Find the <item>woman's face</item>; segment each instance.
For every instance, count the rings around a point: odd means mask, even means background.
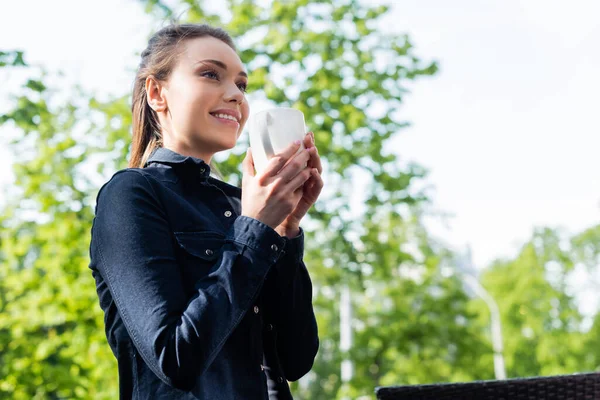
[[[182,45],[183,52],[179,55],[177,62],[168,79],[164,93],[166,101],[169,122],[167,132],[163,132],[166,147],[183,154],[193,154],[208,162],[216,152],[234,147],[248,117],[249,107],[245,97],[245,90],[248,79],[240,59],[236,52],[221,40],[208,36],[186,40]]]

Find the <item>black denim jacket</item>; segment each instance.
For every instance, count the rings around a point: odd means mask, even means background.
[[[90,247],[90,266],[96,284],[100,305],[105,314],[105,326],[108,342],[118,362],[121,399],[292,399],[287,381],[297,380],[310,370],[319,345],[317,327],[312,304],[312,284],[303,261],[303,231],[297,238],[287,239],[257,220],[241,215],[241,190],[209,176],[210,167],[200,159],[184,156],[160,147],[151,155],[146,168],[120,170],[103,186],[98,195]]]

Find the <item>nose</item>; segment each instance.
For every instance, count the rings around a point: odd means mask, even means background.
[[[224,98],[226,102],[234,102],[240,104],[244,99],[244,94],[237,85],[236,83],[231,83],[227,85],[225,92]]]

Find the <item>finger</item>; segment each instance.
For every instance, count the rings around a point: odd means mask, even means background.
[[[309,151],[310,153],[310,157],[309,166],[317,169],[319,173],[320,174],[321,174],[323,169],[321,159],[318,153],[318,149],[314,146],[312,147],[311,147]]]
[[[311,191],[315,184],[314,179],[311,173],[311,176],[303,186],[303,188],[309,192]]]
[[[313,147],[314,143],[311,133],[310,132],[306,134],[303,140],[303,141],[305,148]]]
[[[304,184],[302,188],[303,188],[303,194],[308,194],[312,193],[315,183],[314,179],[311,173],[311,176]]]
[[[304,192],[304,186],[306,185],[306,181],[305,183],[296,189],[292,194],[295,201],[298,202],[302,199]]]
[[[293,201],[296,205],[293,211],[294,216],[302,215],[303,213],[301,209],[300,203],[301,203],[303,198],[304,192],[303,186],[301,186],[292,193],[292,197]]]
[[[286,163],[297,151],[300,146],[301,142],[300,140],[297,140],[291,144],[284,150],[281,153],[277,154],[270,159],[264,171],[265,175],[273,176],[277,174]]]
[[[298,154],[293,157],[281,170],[278,175],[282,179],[286,182],[290,181],[299,173],[304,169],[305,169],[310,158],[310,153],[309,149],[305,149]]]
[[[306,181],[310,178],[311,174],[310,169],[304,169],[294,177],[293,178],[286,186],[293,192],[302,187]]]
[[[314,202],[319,195],[322,189],[324,184],[321,176],[316,168],[311,169],[311,177],[309,180],[309,187],[307,187],[307,194],[311,197],[315,197]]]
[[[316,186],[319,190],[319,193],[322,188],[323,188],[324,184],[320,171],[317,170],[319,169],[313,169],[313,173],[312,176],[315,181],[315,188]]]
[[[248,148],[247,152],[242,164],[243,172],[245,174],[246,174],[250,176],[255,176],[254,169],[253,157],[252,156],[251,148]]]

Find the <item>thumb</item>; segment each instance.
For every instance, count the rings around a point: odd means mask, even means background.
[[[253,177],[255,176],[254,169],[253,157],[252,156],[251,148],[248,148],[246,155],[246,156],[243,161],[242,166],[243,173]]]

